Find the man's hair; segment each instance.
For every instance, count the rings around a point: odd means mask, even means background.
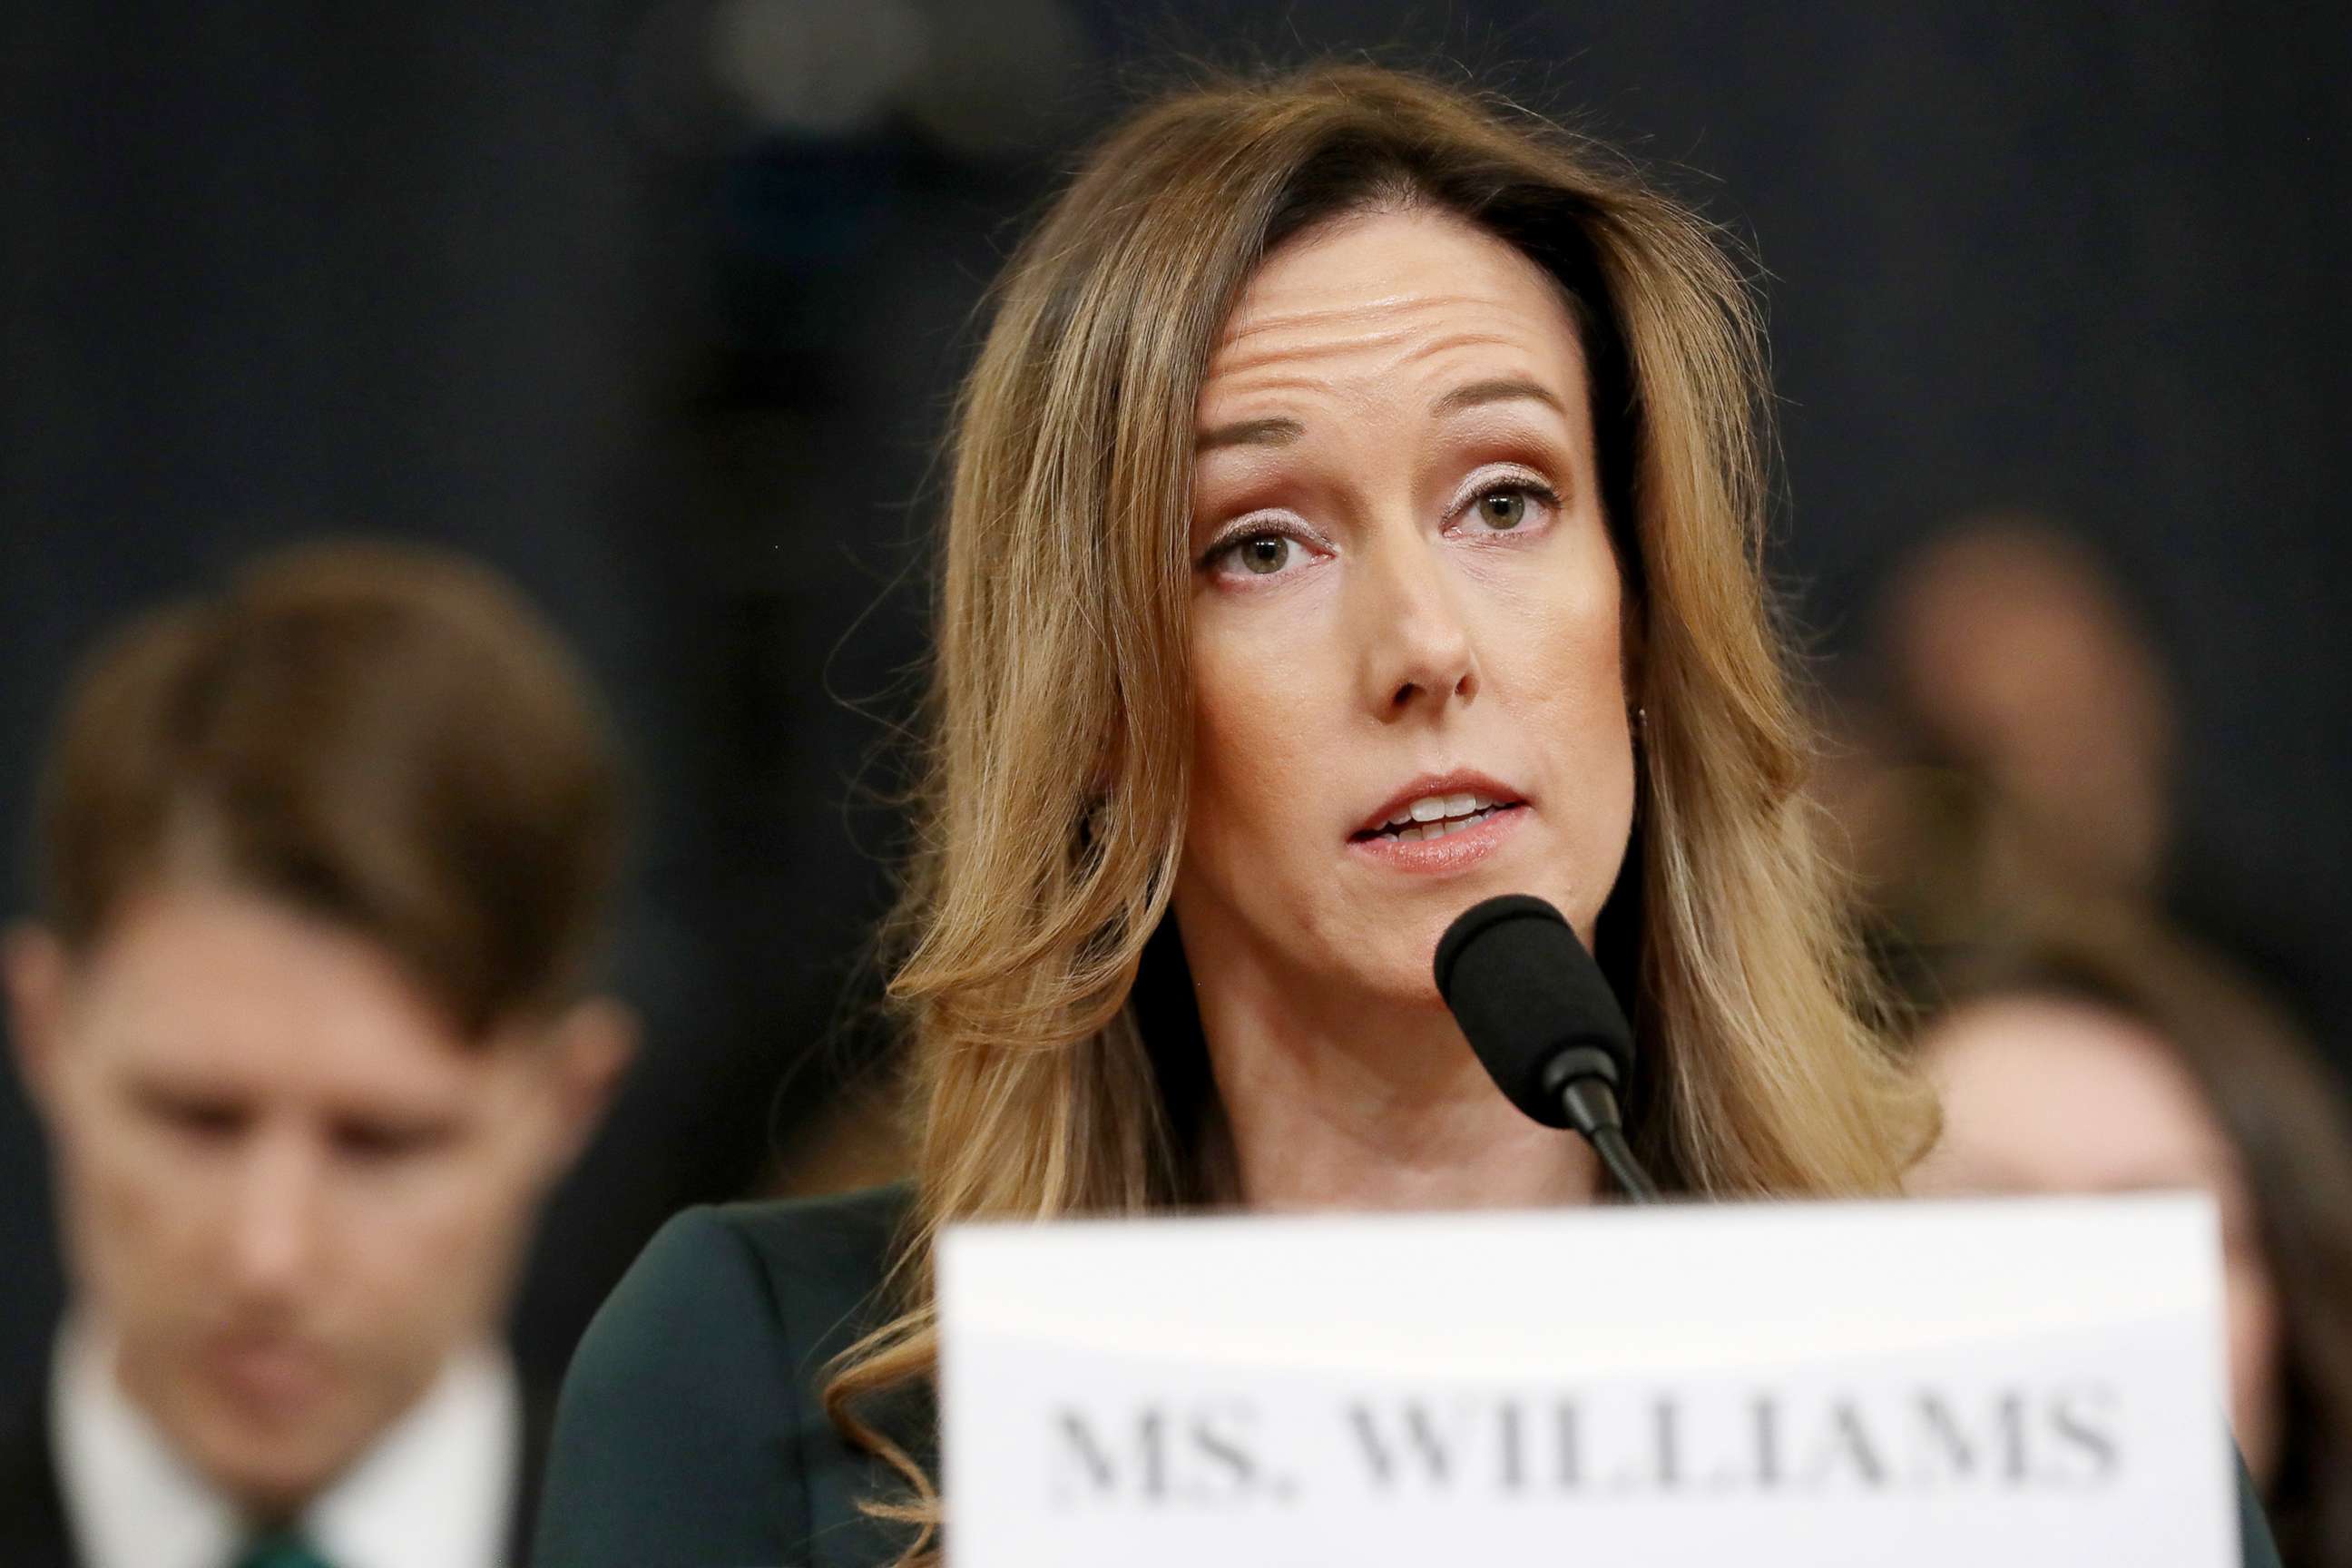
[[[509,586],[487,570],[452,554],[404,546],[341,542],[299,547],[257,561],[221,592],[142,615],[103,644],[72,682],[43,775],[37,857],[45,918],[71,952],[100,942],[130,898],[173,875],[211,879],[273,899],[381,944],[471,1040],[509,1018],[558,1005],[581,984],[601,931],[620,848],[619,768],[602,709],[556,634]]]

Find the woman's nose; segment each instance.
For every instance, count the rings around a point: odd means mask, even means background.
[[[1439,710],[1454,699],[1468,700],[1475,694],[1478,674],[1470,624],[1456,584],[1444,571],[1438,546],[1422,538],[1391,539],[1358,553],[1358,634],[1365,674],[1363,694],[1374,712],[1384,718],[1401,718],[1416,711]]]

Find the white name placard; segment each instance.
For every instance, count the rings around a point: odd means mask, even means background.
[[[2223,1384],[2216,1217],[2203,1197],[2153,1196],[1903,1204],[1755,1205],[1458,1215],[1219,1218],[956,1227],[939,1252],[945,1480],[956,1568],[1369,1568],[1544,1563],[2051,1568],[2231,1568],[2239,1560]]]

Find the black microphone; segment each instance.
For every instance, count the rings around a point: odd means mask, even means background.
[[[1434,963],[1437,987],[1483,1066],[1515,1107],[1544,1126],[1574,1129],[1591,1143],[1619,1187],[1638,1203],[1654,1202],[1658,1194],[1622,1135],[1617,1094],[1632,1077],[1633,1033],[1603,974],[1559,912],[1542,899],[1515,893],[1485,900],[1454,920],[1437,946]]]

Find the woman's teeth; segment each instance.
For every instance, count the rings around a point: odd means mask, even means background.
[[[1500,803],[1476,794],[1465,792],[1453,795],[1427,796],[1415,800],[1379,830],[1380,836],[1404,841],[1433,839],[1471,828],[1501,808]]]

